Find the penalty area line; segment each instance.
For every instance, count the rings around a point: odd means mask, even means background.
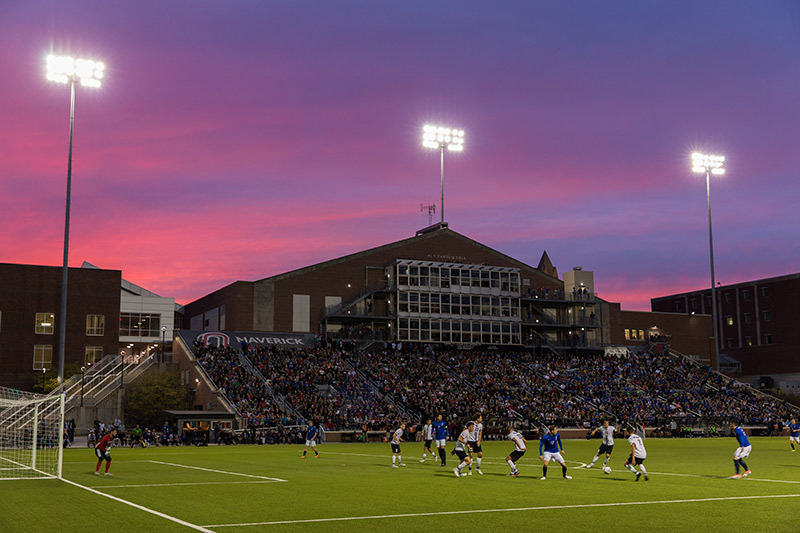
[[[255,481],[241,481],[219,482],[187,482],[171,483],[149,484],[114,485],[101,486],[91,487],[98,490],[104,490],[124,488],[140,488],[163,487],[192,486],[215,485],[249,484],[266,484],[275,483],[278,481],[266,480],[259,480]]]
[[[113,500],[146,512],[187,527],[206,533],[215,533],[207,528],[180,519],[143,506],[123,499],[112,495],[107,494],[64,478],[62,478],[62,481],[82,489]]]
[[[490,509],[478,509],[455,511],[449,511],[363,516],[325,518],[246,523],[206,525],[202,527],[212,528],[235,527],[281,525],[294,524],[365,520],[407,518],[418,517],[500,512],[514,512],[569,509],[586,508],[615,507],[634,505],[649,505],[710,502],[734,500],[746,500],[780,498],[798,498],[800,494],[741,496],[672,500],[638,501],[589,504],[560,505],[533,507]]]
[[[234,472],[213,469],[201,467],[180,464],[151,460],[147,461],[147,462],[183,468],[192,469],[210,472],[232,475],[247,477],[278,482],[287,482],[288,480],[263,476]]]

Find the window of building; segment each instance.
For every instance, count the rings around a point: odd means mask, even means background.
[[[691,309],[696,310],[698,306],[697,298],[692,298],[691,297],[690,302]]]
[[[626,328],[625,330],[624,328],[624,335],[626,340],[630,340],[631,338],[631,330]]]
[[[764,344],[772,344],[773,341],[772,336],[771,334],[765,334],[764,337]]]
[[[745,324],[751,324],[752,322],[752,317],[750,313],[743,313],[743,319]]]
[[[732,316],[727,316],[726,318],[726,322],[728,326],[733,326],[734,324],[734,320]]]
[[[93,315],[89,314],[91,315],[87,315],[86,324],[86,336],[104,336],[104,315]]]
[[[40,370],[44,368],[48,370],[52,368],[52,359],[53,345],[34,345],[33,366],[33,370]]]
[[[640,329],[638,331],[638,337],[640,340],[644,340],[645,338],[644,334],[644,330]]]
[[[771,321],[771,311],[769,310],[764,310],[762,315],[763,319],[764,322],[768,322]]]
[[[120,313],[120,336],[149,337],[160,337],[161,316],[157,314],[131,313]]]
[[[680,301],[675,301],[674,303],[674,307],[676,312],[680,312],[682,309],[682,302]]]
[[[749,347],[753,346],[752,336],[746,336],[745,339],[745,345]]]
[[[769,296],[769,287],[767,286],[762,286],[760,289],[762,298],[768,298]]]
[[[706,306],[710,308],[712,304],[712,297],[713,296],[709,295],[707,296],[706,297]]]
[[[104,350],[102,346],[85,346],[85,363],[89,363],[93,364],[103,358]]]
[[[728,348],[734,348],[734,339],[732,338],[727,338],[727,344]]]
[[[54,313],[36,313],[35,334],[54,334]]]
[[[724,300],[726,304],[730,304],[732,301],[731,293],[730,292],[726,292],[725,294],[724,292]]]
[[[744,290],[743,289],[742,294],[743,301],[747,301],[746,302],[751,300],[751,294],[749,290]]]

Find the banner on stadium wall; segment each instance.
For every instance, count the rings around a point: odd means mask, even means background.
[[[230,331],[219,332],[205,331],[191,331],[181,330],[180,335],[189,348],[196,342],[206,346],[213,345],[225,347],[230,346],[240,350],[244,342],[250,347],[276,346],[281,347],[313,347],[315,342],[314,336],[310,334],[303,334],[268,332],[252,332]]]

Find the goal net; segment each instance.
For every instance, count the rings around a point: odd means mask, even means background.
[[[11,479],[61,478],[63,452],[64,404],[63,394],[51,395],[42,395],[0,387],[0,480]]]

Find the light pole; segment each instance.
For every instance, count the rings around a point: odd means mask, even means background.
[[[162,334],[162,340],[161,357],[161,361],[162,363],[165,359],[165,346],[166,326],[162,326],[161,328]]]
[[[74,118],[75,98],[75,86],[76,82],[88,87],[100,87],[104,72],[104,67],[103,63],[82,59],[75,59],[71,57],[48,55],[47,60],[47,79],[59,83],[69,83],[71,88],[69,140],[67,179],[64,242],[61,296],[61,309],[59,324],[58,379],[59,384],[63,382],[66,327],[67,292],[69,236],[71,197],[71,182]]]
[[[692,169],[694,173],[706,173],[708,219],[711,284],[712,306],[712,314],[715,354],[714,370],[719,371],[719,345],[718,324],[716,296],[716,288],[714,258],[711,207],[710,184],[710,178],[712,174],[716,175],[720,175],[724,174],[724,156],[720,156],[697,153],[692,153]]]
[[[80,406],[83,407],[84,405],[84,376],[86,368],[87,367],[83,366],[81,368],[81,391]]]
[[[440,149],[441,173],[441,201],[440,205],[441,221],[444,224],[444,151],[446,147],[448,151],[463,151],[464,141],[464,131],[452,128],[430,125],[423,126],[423,146],[434,149]]]

